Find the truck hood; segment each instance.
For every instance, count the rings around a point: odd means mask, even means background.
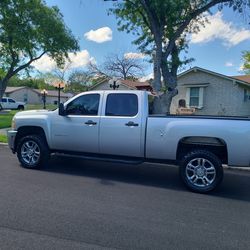
[[[51,113],[53,111],[43,110],[30,110],[28,111],[23,111],[16,113],[15,117],[24,116],[29,116],[33,115],[31,116],[35,115],[33,116],[38,115],[47,115]]]

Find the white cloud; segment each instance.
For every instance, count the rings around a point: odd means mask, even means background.
[[[238,70],[240,72],[244,71],[244,64],[243,63],[239,65]]]
[[[38,70],[42,72],[48,72],[52,70],[56,67],[56,64],[54,60],[53,62],[53,58],[52,60],[48,55],[43,55],[41,58],[33,62],[32,65],[33,66]]]
[[[88,40],[93,41],[99,43],[107,42],[112,40],[112,30],[108,27],[103,27],[96,30],[91,30],[83,35]]]
[[[218,39],[222,40],[224,45],[228,47],[234,46],[246,40],[250,40],[250,30],[249,30],[242,28],[237,27],[230,22],[226,22],[221,18],[223,17],[221,12],[217,12],[215,15],[211,15],[207,14],[206,17],[207,18],[209,22],[205,24],[205,27],[200,26],[200,30],[196,35],[195,33],[191,35],[191,43],[205,43]]]
[[[140,82],[144,82],[149,80],[152,79],[153,79],[153,72],[139,79]]]
[[[233,67],[235,65],[230,61],[229,61],[225,63],[225,66],[228,67]]]
[[[129,52],[124,54],[124,58],[129,59],[143,59],[146,55],[142,53],[139,53]]]
[[[77,54],[72,53],[69,53],[70,64],[69,68],[71,69],[81,67],[87,66],[90,62],[95,63],[95,59],[94,58],[90,56],[89,52],[87,50],[83,50],[82,51],[75,53]],[[56,68],[56,62],[47,55],[44,55],[43,57],[36,61],[32,63],[32,67],[33,66],[38,70],[42,72],[48,72]]]
[[[89,52],[86,50],[82,50],[82,51],[75,53],[77,54],[71,53],[69,53],[69,57],[71,62],[70,68],[74,68],[87,66],[90,62],[94,63],[95,61],[95,59],[94,58],[90,56]]]

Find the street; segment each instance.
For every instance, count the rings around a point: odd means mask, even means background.
[[[86,161],[81,159],[62,157],[53,157],[49,165],[41,170],[28,170],[20,167],[16,157],[6,146],[0,145],[0,249],[124,249],[246,249],[250,249],[250,171],[225,170],[224,181],[218,190],[208,195],[203,195],[190,192],[180,182],[177,168],[172,166],[145,164],[138,166]]]

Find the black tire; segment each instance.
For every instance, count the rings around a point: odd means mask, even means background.
[[[24,106],[23,105],[19,105],[17,109],[21,111],[25,110],[24,109]]]
[[[222,164],[219,158],[214,154],[206,150],[194,150],[187,153],[181,160],[179,165],[180,165],[179,172],[180,170],[180,176],[187,188],[195,192],[203,193],[207,193],[217,188],[222,181],[223,177],[223,169]]]
[[[27,135],[20,139],[17,146],[17,155],[18,159],[21,164],[22,167],[30,169],[37,169],[42,167],[48,162],[50,155],[50,151],[44,137],[40,135]]]

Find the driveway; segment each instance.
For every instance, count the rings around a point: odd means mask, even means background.
[[[209,195],[197,194],[187,191],[179,181],[177,168],[160,165],[152,165],[146,164],[135,166],[85,161],[72,158],[61,158],[53,157],[49,165],[44,170],[29,170],[20,168],[15,155],[12,154],[6,146],[0,146],[0,249],[7,249],[228,249],[249,249],[250,243],[250,172],[226,170],[224,182],[218,191]]]

